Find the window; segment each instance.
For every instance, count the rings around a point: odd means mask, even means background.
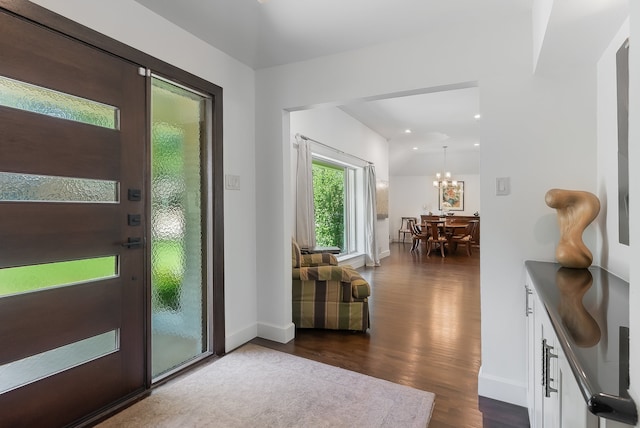
[[[206,96],[152,74],[151,93],[151,259],[151,286],[152,372],[155,382],[208,351],[207,335],[208,315],[206,310],[208,302],[205,259],[207,229],[203,227],[203,217],[207,213],[202,209],[203,195],[206,191],[201,152],[207,148],[209,137],[206,119],[212,103]]]
[[[318,246],[335,246],[340,248],[342,254],[349,253],[355,250],[355,169],[326,158],[315,157],[312,164],[315,213],[316,241]]]

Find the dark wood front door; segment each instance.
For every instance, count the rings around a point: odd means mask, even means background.
[[[145,338],[145,204],[146,79],[139,75],[137,66],[25,20],[0,11],[0,211],[0,426],[65,426],[146,389]]]

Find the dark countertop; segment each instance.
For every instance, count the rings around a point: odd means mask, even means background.
[[[629,385],[629,283],[594,265],[587,269],[562,268],[558,263],[531,261],[526,261],[525,265],[538,295],[545,307],[560,343],[590,411],[598,416],[634,425],[637,421],[636,405],[627,392]]]

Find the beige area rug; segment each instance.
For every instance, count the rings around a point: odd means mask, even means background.
[[[434,394],[276,351],[252,344],[246,344],[240,348],[182,378],[157,388],[150,396],[100,424],[99,428],[118,427],[368,427],[427,427],[434,403]]]

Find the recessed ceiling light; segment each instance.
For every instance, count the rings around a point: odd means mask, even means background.
[[[411,129],[405,129],[405,131],[404,132],[408,134],[410,134],[412,132]]]
[[[480,143],[474,143],[474,146],[478,147],[479,145],[480,147]]]
[[[480,114],[476,114],[475,116],[474,114],[474,117],[476,120],[481,118],[481,115]]]
[[[413,147],[413,150],[418,150],[418,147]]]

